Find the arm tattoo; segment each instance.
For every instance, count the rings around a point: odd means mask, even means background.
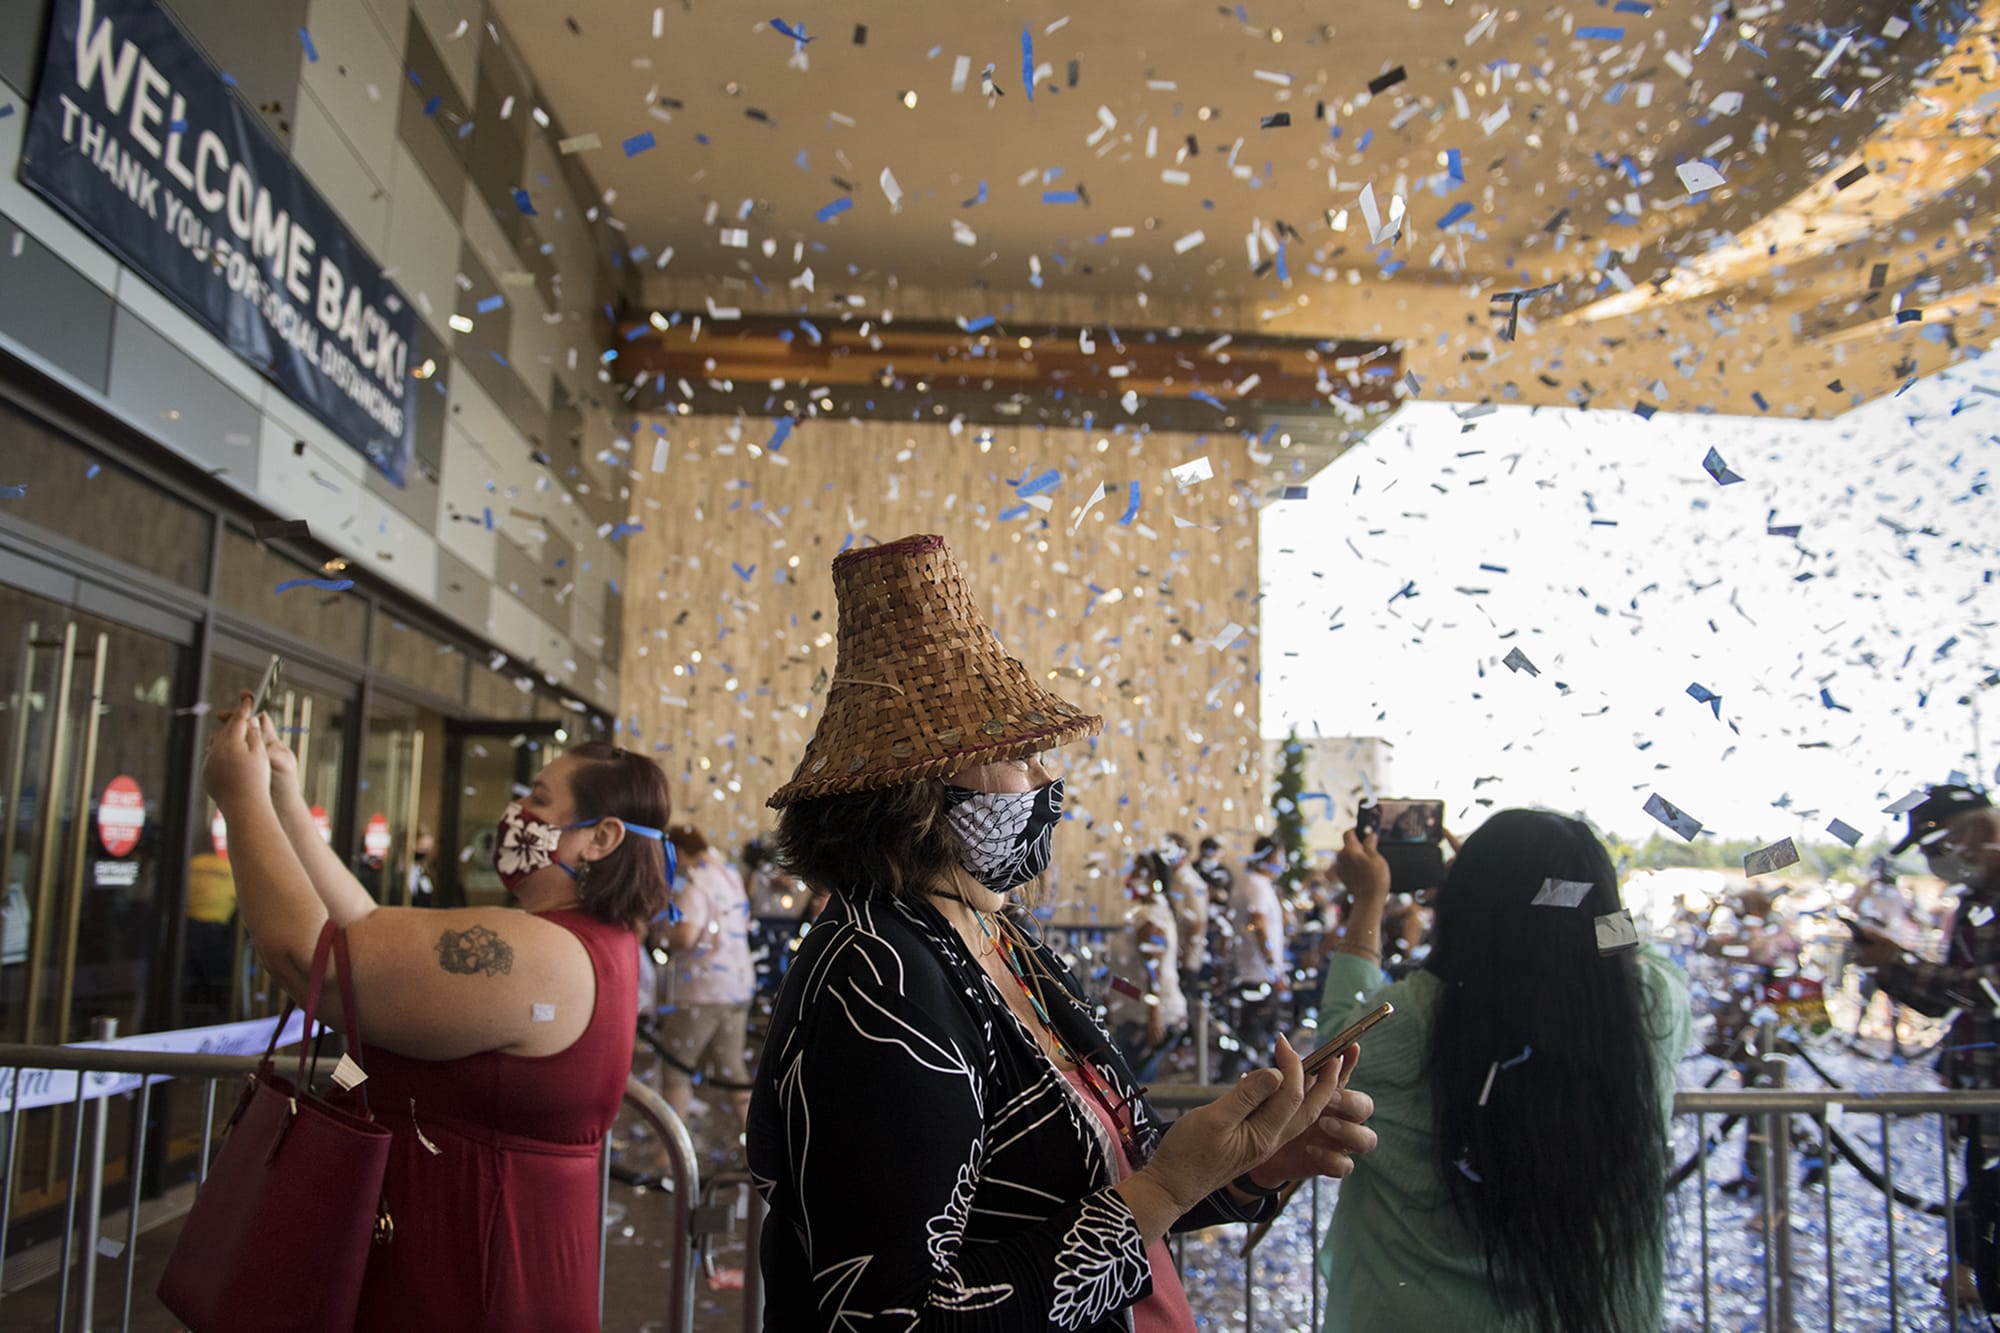
[[[440,965],[447,973],[470,975],[477,974],[493,975],[511,972],[514,956],[513,948],[493,931],[483,926],[474,926],[462,931],[445,930],[436,944]]]

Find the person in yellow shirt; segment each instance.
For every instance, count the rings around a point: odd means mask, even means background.
[[[233,923],[236,911],[236,888],[230,864],[225,856],[212,850],[198,852],[190,859],[187,874],[187,1000],[191,1007],[227,1009],[233,944]]]

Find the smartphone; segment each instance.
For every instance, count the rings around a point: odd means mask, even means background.
[[[1373,832],[1378,834],[1378,846],[1436,844],[1442,841],[1444,804],[1441,800],[1417,800],[1385,798],[1358,808],[1356,827],[1357,835],[1364,837]]]
[[[282,669],[282,658],[274,653],[270,658],[255,696],[252,714],[267,713],[276,701],[279,688]]]
[[[1393,1014],[1393,1005],[1386,1001],[1315,1048],[1303,1061],[1303,1072],[1309,1080],[1325,1066],[1338,1058],[1368,1030]]]

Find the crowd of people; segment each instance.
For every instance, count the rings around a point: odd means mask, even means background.
[[[1319,1262],[1330,1281],[1324,1328],[1659,1328],[1671,1098],[1698,1006],[1712,1013],[1710,1048],[1741,1061],[1774,1012],[1798,1022],[1824,994],[1783,894],[1749,888],[1646,939],[1604,843],[1581,821],[1542,810],[1499,811],[1452,850],[1441,886],[1411,893],[1360,819],[1329,864],[1302,863],[1269,837],[1236,849],[1167,832],[1126,867],[1124,917],[1060,952],[1037,924],[1038,896],[1064,814],[1063,752],[1104,725],[1038,685],[998,644],[942,539],[918,536],[837,557],[839,671],[793,778],[771,797],[776,829],[744,850],[740,871],[692,825],[672,823],[667,781],[654,761],[606,744],[579,745],[547,766],[502,819],[494,856],[517,908],[380,907],[318,836],[298,796],[296,759],[248,697],[222,719],[203,776],[228,825],[240,913],[263,961],[292,994],[307,987],[330,932],[346,933],[368,1083],[395,1144],[384,1195],[395,1237],[372,1253],[362,1304],[367,1327],[594,1329],[597,1157],[640,1037],[658,1056],[664,1095],[684,1115],[702,1114],[698,1085],[720,1093],[768,1211],[761,1251],[768,1328],[1192,1330],[1194,1318],[1165,1237],[1222,1222],[1267,1223],[1306,1177],[1344,1180]],[[1932,962],[1888,870],[1833,917],[1853,941],[1839,956],[1893,1006],[1951,1021],[1941,1055],[1951,1087],[1993,1088],[2000,1065],[2000,820],[1980,792],[1947,785],[1910,811],[1905,841],[1966,894]],[[1956,1215],[1968,1291],[2000,1308],[1999,1116],[1967,1124],[1965,1192]],[[1213,1031],[1222,1095],[1167,1122],[1146,1090],[1204,1067],[1196,1030]],[[1393,1018],[1310,1070],[1296,1049],[1387,1002]]]

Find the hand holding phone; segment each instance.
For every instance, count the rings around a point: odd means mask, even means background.
[[[277,699],[282,671],[282,657],[274,653],[270,658],[256,693],[251,714],[268,713]]]
[[[1328,1064],[1337,1059],[1368,1030],[1393,1014],[1393,1005],[1385,1001],[1326,1041],[1320,1044],[1304,1059],[1302,1067],[1304,1075],[1309,1080]]]

